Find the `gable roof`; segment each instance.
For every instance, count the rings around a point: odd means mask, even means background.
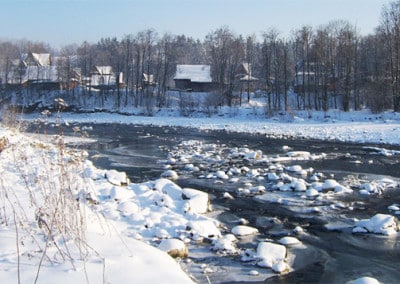
[[[51,57],[50,53],[31,53],[31,52],[22,55],[22,61],[23,61],[25,65],[30,65],[29,62],[29,61],[33,61],[37,66],[50,66],[51,62]]]
[[[110,66],[95,66],[95,73],[99,75],[111,75],[113,74],[112,69],[112,67]]]
[[[175,74],[174,80],[189,80],[192,82],[208,83],[212,82],[212,79],[210,73],[210,65],[177,65],[176,76]]]

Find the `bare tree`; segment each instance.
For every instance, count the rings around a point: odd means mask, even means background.
[[[311,87],[313,84],[313,76],[311,68],[312,61],[311,56],[311,42],[313,34],[312,27],[308,26],[303,26],[302,28],[294,32],[294,51],[296,66],[296,74],[298,82],[299,87],[297,91],[299,96],[298,101],[298,108],[308,109],[311,108]]]
[[[388,51],[388,55],[390,67],[390,72],[392,92],[393,102],[393,107],[395,111],[400,111],[400,1],[390,3],[388,6],[384,6],[382,13],[382,23],[380,29],[385,36],[385,40],[387,47]]]
[[[338,86],[342,93],[342,106],[344,111],[350,111],[351,95],[354,92],[354,87],[356,60],[356,49],[357,35],[355,29],[347,22],[341,21],[337,31],[338,52],[337,61],[337,67],[339,78],[339,86]]]
[[[234,83],[236,70],[243,59],[243,40],[239,37],[235,37],[234,33],[227,27],[222,27],[213,32],[209,33],[206,37],[205,46],[208,52],[208,57],[211,64],[211,71],[214,81],[218,83],[219,87],[219,94],[226,99],[229,106],[232,105]]]
[[[273,76],[275,67],[277,63],[277,58],[276,53],[277,49],[276,47],[279,34],[277,30],[273,28],[263,33],[263,39],[264,39],[262,47],[263,74],[266,83],[267,95],[267,104],[268,110],[272,110],[272,106],[273,98],[271,97],[276,90],[274,86],[275,80]]]

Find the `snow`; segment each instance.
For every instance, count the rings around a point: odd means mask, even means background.
[[[355,228],[354,228],[353,232],[369,232],[379,234],[388,235],[392,235],[396,234],[399,230],[397,218],[391,215],[383,214],[377,214],[372,217],[373,218],[361,220],[355,224]]]
[[[242,236],[253,235],[258,233],[258,229],[248,226],[243,225],[239,225],[232,228],[232,233],[237,236]]]
[[[195,189],[181,188],[173,182],[180,173],[167,167],[160,179],[137,184],[131,182],[124,173],[113,170],[99,170],[89,160],[80,161],[72,150],[63,157],[68,163],[68,182],[72,185],[74,201],[79,200],[79,213],[84,222],[85,241],[89,246],[76,247],[73,236],[64,241],[57,234],[53,238],[61,245],[67,245],[74,262],[60,260],[63,252],[54,247],[48,247],[49,259],[45,259],[41,267],[39,278],[43,282],[54,278],[61,283],[81,282],[102,283],[194,283],[177,262],[165,253],[175,249],[184,249],[192,242],[202,242],[210,244],[210,248],[217,253],[231,255],[242,254],[242,259],[253,260],[260,266],[270,268],[279,274],[291,270],[287,257],[292,245],[301,242],[296,238],[287,236],[280,239],[278,243],[259,241],[256,252],[247,249],[245,254],[239,249],[236,237],[257,234],[258,230],[250,226],[240,225],[231,229],[232,234],[226,232],[218,221],[204,215],[211,210],[208,195]],[[44,227],[38,224],[48,218],[47,204],[42,198],[49,192],[45,185],[49,180],[52,187],[58,188],[65,181],[55,162],[59,160],[59,149],[18,133],[0,127],[0,137],[7,137],[7,145],[0,149],[1,188],[12,188],[12,202],[8,202],[3,193],[0,205],[9,210],[24,212],[18,221],[23,225],[24,230],[19,231],[20,244],[18,255],[15,239],[15,224],[12,214],[1,215],[0,236],[0,283],[16,282],[18,262],[22,284],[34,282],[41,255],[37,245],[45,246],[46,235]],[[368,112],[345,113],[336,111],[325,113],[314,112],[311,119],[299,112],[289,121],[279,117],[268,118],[252,116],[242,110],[234,117],[222,107],[221,115],[208,118],[200,117],[179,117],[175,113],[159,112],[152,117],[128,116],[106,113],[78,114],[66,113],[62,115],[62,123],[112,123],[193,127],[203,130],[225,130],[229,132],[255,133],[277,138],[287,137],[383,144],[388,148],[392,145],[400,145],[400,115],[393,113],[382,113],[379,118]],[[325,154],[316,155],[307,151],[290,151],[289,147],[284,147],[286,154],[279,157],[272,157],[244,146],[229,150],[230,158],[237,158],[260,162],[274,163],[270,168],[257,170],[241,167],[210,172],[208,177],[222,183],[229,182],[233,185],[239,182],[241,177],[265,179],[274,184],[272,192],[250,182],[241,188],[237,186],[237,193],[254,196],[261,201],[266,200],[285,206],[300,214],[318,215],[346,206],[335,200],[337,195],[352,194],[352,189],[330,177],[326,179],[323,175],[297,165],[286,167],[280,164],[286,161],[307,161],[325,158]],[[397,217],[385,214],[377,214],[368,219],[357,221],[347,227],[353,228],[353,232],[393,235],[398,234]],[[210,154],[218,146],[206,145],[210,151],[206,154],[200,149],[203,145],[195,141],[187,141],[187,147],[200,147],[192,155],[169,157],[168,164],[186,163],[185,171],[197,173],[200,169],[190,160],[194,156],[208,162],[224,163],[224,156]],[[389,188],[399,186],[395,180],[383,179],[377,181],[360,184],[357,189],[360,194],[374,196]],[[379,147],[369,148],[373,154],[386,156],[399,155],[398,151]],[[367,276],[353,281],[352,283],[380,283]],[[395,215],[399,210],[399,204],[394,203],[386,209]],[[305,234],[301,227],[297,227],[292,231],[299,235]],[[260,272],[250,269],[249,275],[256,277]],[[223,196],[228,200],[234,197],[226,191]],[[205,273],[213,273],[213,269],[205,266]],[[27,121],[36,119],[31,115],[24,117]],[[79,254],[84,247],[84,258]],[[50,116],[49,121],[54,123],[54,118]]]
[[[150,186],[157,186],[162,190],[173,192],[171,182],[162,180],[141,185],[132,184],[122,185],[127,181],[125,175],[116,172],[96,169],[91,162],[81,162],[79,154],[71,149],[61,151],[55,146],[41,142],[20,134],[0,128],[0,137],[6,137],[8,142],[0,153],[1,192],[0,259],[0,283],[16,282],[18,276],[20,283],[33,283],[38,275],[39,282],[52,282],[56,278],[58,283],[193,283],[189,276],[182,270],[178,263],[165,253],[140,239],[147,235],[153,237],[164,228],[168,235],[175,233],[166,229],[185,227],[189,219],[193,223],[204,218],[200,215],[186,214],[181,211],[187,200],[177,199],[174,204],[176,211],[164,209],[164,204],[154,205],[147,198],[153,201],[159,192],[151,190]],[[149,229],[144,226],[149,220],[154,225],[165,223],[164,227]],[[63,224],[55,221],[58,216],[64,219]],[[68,190],[65,195],[62,190],[68,184]],[[176,214],[172,217],[162,217]],[[18,241],[16,246],[16,231]],[[134,227],[128,231],[129,226]]]
[[[347,284],[380,284],[380,282],[374,278],[370,277],[369,277],[365,276],[367,277],[362,277],[352,281],[347,282]]]
[[[258,244],[257,251],[257,258],[259,258],[259,262],[257,264],[262,267],[273,268],[274,265],[276,265],[274,270],[278,272],[280,272],[286,269],[286,267],[282,270],[281,271],[282,267],[281,261],[284,261],[286,258],[287,251],[285,246],[279,244],[275,244],[270,242],[261,242]]]
[[[192,82],[212,82],[211,76],[210,73],[210,68],[212,68],[208,65],[177,65],[177,69],[176,74],[174,78],[174,80],[189,80]]]
[[[287,236],[282,238],[279,241],[280,244],[285,245],[294,245],[302,243],[297,239],[298,238],[292,237]]]
[[[289,121],[281,117],[276,117],[268,118],[264,115],[259,117],[249,112],[251,108],[242,107],[236,116],[231,116],[231,110],[222,108],[219,114],[205,119],[203,115],[187,117],[182,117],[177,113],[169,111],[162,111],[153,116],[125,115],[121,115],[110,113],[87,113],[81,114],[67,113],[63,113],[63,121],[71,123],[75,122],[86,123],[112,123],[133,124],[167,126],[176,126],[193,127],[205,130],[225,130],[229,132],[255,133],[267,135],[269,137],[291,137],[359,143],[383,143],[387,144],[400,145],[399,137],[400,135],[400,115],[397,113],[389,112],[378,115],[375,115],[367,111],[355,111],[347,113],[335,110],[324,112],[320,112],[314,111],[312,117],[308,119],[309,112],[297,112],[295,117],[302,118]],[[38,115],[24,115],[24,119],[35,121]],[[325,117],[331,117],[327,121]],[[49,118],[50,121],[54,118]]]
[[[170,255],[174,257],[187,257],[188,254],[188,250],[185,244],[182,240],[176,239],[162,239],[160,244],[158,245],[158,249],[168,253]]]

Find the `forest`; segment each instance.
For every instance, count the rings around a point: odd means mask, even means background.
[[[206,64],[211,66],[211,77],[216,87],[213,93],[215,105],[236,106],[238,93],[246,92],[238,77],[246,75],[250,78],[257,78],[251,84],[251,91],[256,91],[265,97],[267,110],[287,111],[291,109],[312,110],[326,110],[333,108],[347,111],[368,108],[375,112],[387,110],[400,111],[400,0],[381,8],[381,21],[373,34],[361,35],[355,26],[344,20],[333,20],[320,27],[303,26],[293,31],[289,38],[282,37],[277,28],[267,28],[258,35],[238,35],[228,27],[223,26],[209,32],[204,39],[197,39],[183,35],[176,35],[168,33],[160,34],[153,29],[147,29],[121,38],[111,37],[102,38],[96,43],[83,42],[79,44],[74,43],[58,48],[52,48],[48,43],[26,40],[0,40],[0,100],[5,100],[11,96],[34,96],[32,89],[22,83],[17,86],[9,84],[12,76],[22,78],[22,71],[18,62],[27,53],[49,53],[52,57],[51,63],[58,71],[58,80],[63,83],[58,92],[66,96],[72,95],[83,98],[101,93],[101,96],[115,96],[118,107],[126,107],[130,104],[135,107],[145,106],[168,107],[167,93],[174,88],[173,80],[177,64]],[[99,92],[89,87],[82,88],[83,78],[88,78],[93,71],[93,66],[111,66],[115,74],[122,74],[115,89]],[[245,74],[238,71],[244,62],[249,67]],[[77,79],[71,75],[75,72],[79,74],[79,84],[73,84]],[[296,97],[295,104],[289,102],[288,97],[291,94]],[[250,93],[250,83],[246,90]],[[84,105],[85,100],[79,102]]]

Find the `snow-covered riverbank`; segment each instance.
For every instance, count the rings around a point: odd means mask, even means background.
[[[338,141],[358,143],[372,143],[400,145],[400,113],[372,114],[366,111],[344,113],[339,111],[323,112],[313,112],[311,116],[306,112],[299,112],[295,115],[276,116],[271,118],[256,114],[250,109],[245,109],[233,114],[228,110],[219,115],[211,117],[200,116],[194,117],[182,117],[176,112],[160,112],[151,117],[136,115],[125,115],[109,113],[90,113],[82,114],[66,113],[62,114],[62,121],[69,123],[111,123],[190,127],[207,130],[223,130],[235,132],[264,134],[273,137],[288,137]],[[40,116],[31,114],[23,117],[28,120],[34,120]],[[49,121],[54,121],[50,116]]]
[[[130,237],[123,233],[128,213],[134,204],[122,204],[126,197],[135,195],[131,187],[127,187],[127,178],[125,174],[114,171],[105,171],[94,168],[90,162],[85,160],[84,153],[72,151],[56,145],[33,139],[17,132],[0,128],[0,247],[0,283],[34,283],[37,279],[39,283],[108,283],[192,283],[191,279],[183,272],[178,263],[164,252],[134,237]],[[148,210],[148,214],[156,214],[149,201],[142,200],[141,208]]]

